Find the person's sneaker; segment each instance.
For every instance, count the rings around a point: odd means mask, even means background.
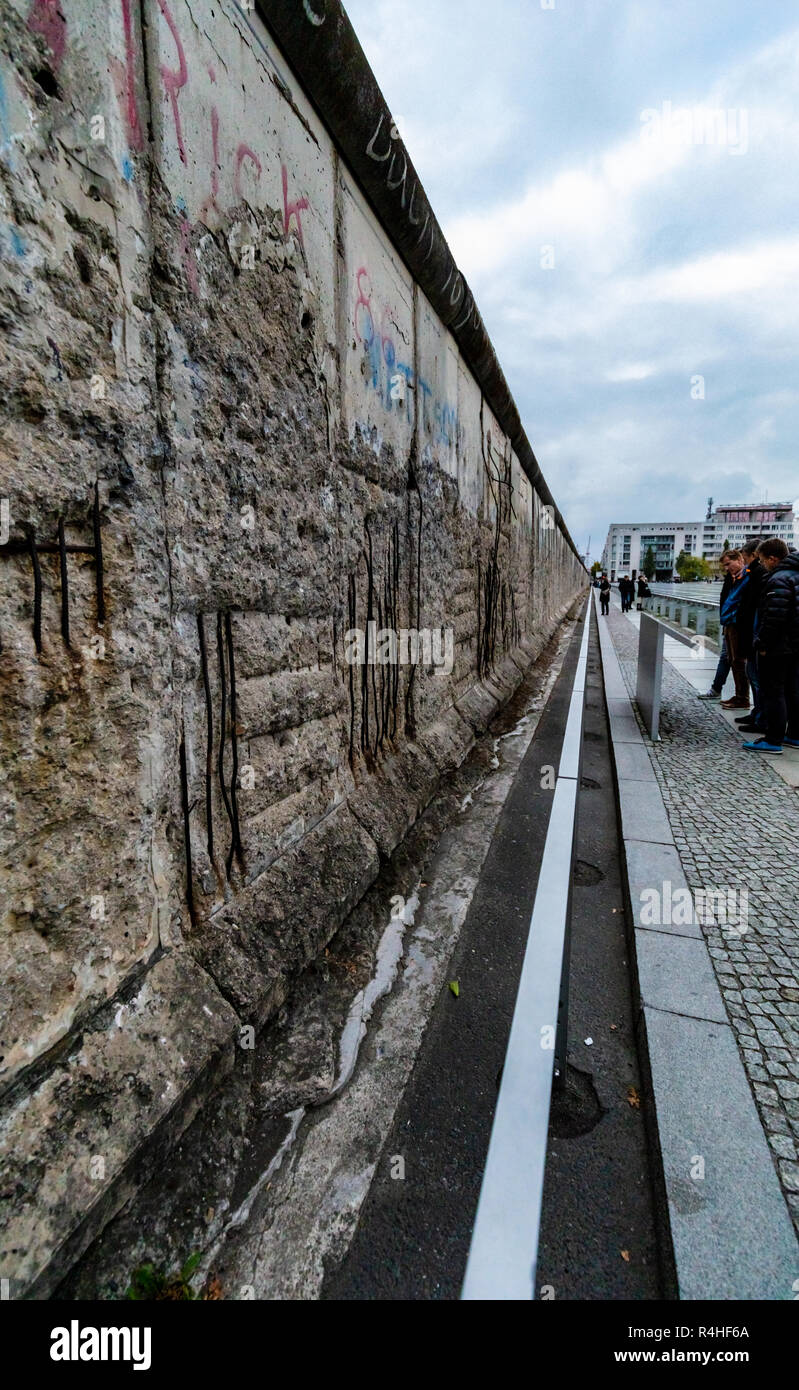
[[[777,745],[769,743],[764,737],[759,740],[750,742],[744,742],[742,746],[744,750],[772,754],[782,754],[782,745]]]
[[[784,742],[784,746],[795,748],[799,748],[799,738],[795,739],[791,738],[785,738],[783,742]]]
[[[741,725],[745,723],[751,722],[752,718],[751,712],[734,718],[737,725]]]
[[[756,723],[749,719],[741,721],[737,719],[738,732],[751,733],[760,733],[762,737],[765,731]]]
[[[751,709],[751,701],[738,699],[737,697],[733,697],[727,700],[723,700],[721,704],[721,709]]]
[[[712,688],[706,692],[698,694],[698,698],[702,700],[719,700],[721,697],[720,692],[718,692]]]

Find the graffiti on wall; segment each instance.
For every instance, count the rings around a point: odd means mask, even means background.
[[[361,345],[364,355],[367,381],[387,411],[404,409],[408,424],[414,420],[413,396],[415,392],[422,428],[436,446],[454,448],[460,439],[457,408],[439,396],[421,374],[417,374],[412,364],[404,360],[397,348],[396,339],[401,334],[389,305],[380,302],[373,290],[368,268],[360,265],[355,274],[353,321],[357,340]]]

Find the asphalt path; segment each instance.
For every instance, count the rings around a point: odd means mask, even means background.
[[[503,810],[451,963],[450,978],[459,981],[459,996],[445,989],[435,1007],[384,1152],[403,1163],[380,1163],[346,1258],[324,1281],[323,1300],[454,1300],[459,1298],[526,942],[553,794],[545,768],[557,768],[581,638],[580,624]],[[661,1296],[643,1114],[633,1032],[616,830],[616,807],[593,610],[586,717],[573,916],[569,1069],[564,1096],[553,1105],[539,1256],[539,1297],[561,1299],[653,1299]]]

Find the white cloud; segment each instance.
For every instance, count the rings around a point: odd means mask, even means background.
[[[729,251],[699,258],[656,273],[628,286],[630,297],[640,302],[644,300],[677,303],[694,303],[733,298],[766,290],[793,291],[799,275],[799,236],[764,242],[744,250]]]
[[[644,380],[652,376],[655,372],[655,367],[647,363],[632,363],[621,365],[615,368],[609,369],[604,374],[606,380],[616,383],[621,383]]]

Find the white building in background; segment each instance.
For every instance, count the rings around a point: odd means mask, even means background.
[[[799,546],[799,522],[790,503],[734,504],[720,505],[712,510],[712,499],[705,520],[682,523],[617,523],[610,526],[602,555],[602,567],[613,581],[624,575],[637,575],[642,569],[647,550],[651,546],[655,559],[656,579],[670,580],[675,572],[676,561],[681,551],[714,562],[725,548],[738,548],[745,540],[765,536],[778,536],[790,546]]]
[[[697,521],[685,523],[641,523],[611,524],[602,554],[602,566],[612,581],[623,575],[637,574],[642,568],[647,549],[651,546],[655,557],[656,577],[669,580],[673,575],[677,558],[681,550],[690,555],[702,555],[703,522]]]

